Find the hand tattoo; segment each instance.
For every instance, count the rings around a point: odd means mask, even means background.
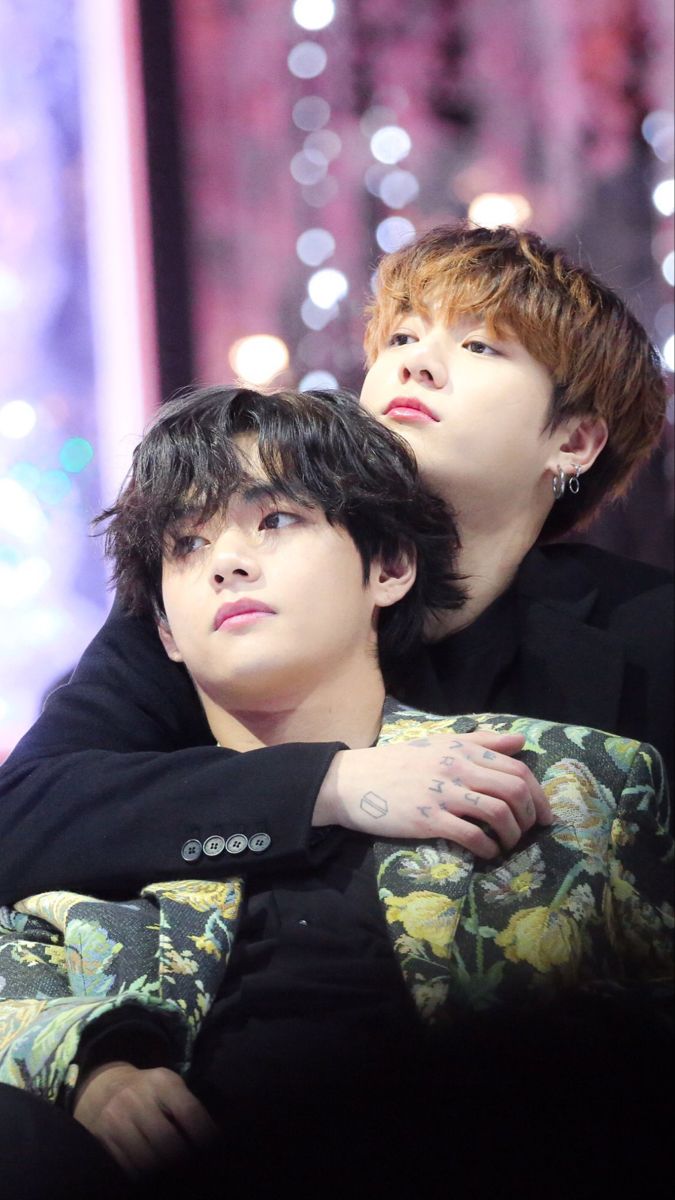
[[[440,761],[441,765],[449,767],[453,765],[456,759],[452,756],[443,756]]]
[[[429,785],[428,790],[439,793],[443,792],[444,786],[444,782],[435,778],[432,785]]]
[[[418,806],[418,811],[426,818],[428,818],[431,811],[431,806]]]
[[[388,814],[388,805],[386,799],[371,791],[364,794],[360,802],[360,807],[362,811],[373,818],[378,819]]]
[[[495,752],[489,750],[485,750],[482,757],[486,760],[495,760],[496,756]]]
[[[470,792],[465,792],[465,800],[470,803],[477,807],[480,805],[480,798],[477,794]]]

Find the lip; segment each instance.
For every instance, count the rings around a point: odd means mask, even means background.
[[[216,632],[226,623],[238,626],[246,624],[265,615],[273,615],[275,610],[263,602],[247,598],[242,598],[234,602],[224,604],[218,609],[214,619],[213,627]]]
[[[439,422],[440,418],[423,402],[413,397],[400,396],[392,400],[385,410],[384,415],[389,415],[395,419],[400,419],[406,421],[426,421]]]

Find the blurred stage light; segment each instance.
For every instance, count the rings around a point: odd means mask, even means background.
[[[359,124],[363,136],[370,140],[375,132],[383,126],[393,126],[396,122],[396,114],[393,109],[384,106],[376,105],[367,110],[360,119]]]
[[[45,471],[41,477],[36,493],[42,503],[51,506],[55,506],[61,503],[71,491],[72,487],[71,479],[64,471],[57,469]]]
[[[32,491],[28,492],[17,479],[3,477],[0,481],[0,530],[14,536],[25,544],[34,544],[39,541],[46,529],[47,521],[41,506]],[[37,487],[42,476],[39,472]]]
[[[654,189],[652,195],[652,199],[655,206],[660,213],[665,216],[671,216],[675,211],[675,179],[668,179],[660,182]]]
[[[335,7],[334,0],[295,0],[292,11],[293,17],[298,25],[306,29],[314,31],[322,29],[329,25],[335,16]]]
[[[67,440],[62,447],[59,454],[59,461],[64,470],[73,474],[79,473],[86,468],[93,459],[94,451],[90,442],[83,438],[75,437]]]
[[[279,338],[273,335],[260,334],[245,337],[236,341],[229,350],[229,361],[238,378],[243,382],[256,386],[265,385],[288,366],[289,356],[286,344]]]
[[[296,252],[299,259],[308,266],[316,267],[322,264],[326,259],[332,255],[335,249],[335,241],[332,235],[326,230],[318,227],[305,230],[298,238],[296,244]]]
[[[292,74],[298,78],[309,79],[317,77],[325,68],[327,61],[327,54],[323,47],[314,42],[304,41],[293,47],[288,56],[287,63]]]
[[[664,162],[670,161],[673,157],[674,125],[675,118],[672,111],[664,110],[654,110],[646,116],[641,125],[643,137],[651,147],[655,155]]]
[[[4,404],[0,409],[0,435],[9,438],[18,440],[27,436],[33,429],[36,423],[37,415],[33,406],[24,400],[12,400]]]
[[[312,302],[320,309],[329,309],[347,295],[349,288],[348,280],[342,272],[334,268],[324,268],[312,274],[307,284],[307,291]]]
[[[675,372],[675,336],[671,335],[665,343],[662,349],[662,356],[667,367],[671,372]]]
[[[327,171],[328,163],[324,155],[311,150],[307,152],[302,151],[294,155],[290,165],[290,170],[295,181],[303,185],[314,185],[323,179]]]
[[[419,186],[418,181],[414,174],[406,170],[398,169],[386,174],[381,181],[379,191],[380,198],[390,208],[403,208],[417,197],[419,193]]]
[[[323,330],[338,314],[339,310],[337,304],[333,304],[330,308],[322,308],[317,305],[307,296],[301,305],[301,317],[305,325],[310,329],[316,332]]]
[[[671,286],[675,286],[675,251],[670,251],[664,259],[661,265],[662,274],[666,280]]]
[[[17,309],[20,305],[23,299],[24,289],[20,279],[14,272],[4,267],[0,267],[0,311],[4,311],[8,312]]]
[[[389,217],[380,222],[376,229],[376,239],[378,244],[383,251],[388,253],[398,250],[414,238],[416,231],[414,226],[408,219],[401,217]]]
[[[468,210],[468,218],[479,226],[490,229],[494,229],[501,225],[520,227],[528,221],[532,215],[532,210],[529,202],[525,196],[518,194],[484,193],[475,197],[470,204]]]
[[[378,129],[372,136],[370,140],[370,147],[372,155],[380,162],[392,165],[397,163],[406,157],[410,152],[412,144],[409,134],[399,126],[389,125]]]
[[[329,162],[336,158],[340,153],[342,148],[342,143],[340,138],[333,130],[324,129],[310,133],[306,138],[302,147],[306,152],[315,151],[320,152],[326,159]]]
[[[36,556],[24,559],[14,567],[0,560],[0,607],[8,609],[16,607],[29,601],[38,595],[51,576],[51,567],[47,560],[41,557]]]
[[[333,390],[339,387],[338,381],[333,374],[325,370],[312,370],[305,375],[300,381],[298,386],[300,391],[315,390]]]
[[[292,112],[292,118],[296,127],[308,132],[320,129],[330,120],[331,110],[327,101],[317,96],[304,96],[295,103]]]
[[[11,467],[8,473],[8,477],[16,481],[23,488],[29,492],[35,492],[39,484],[41,476],[41,471],[35,464],[26,462],[18,462]]]

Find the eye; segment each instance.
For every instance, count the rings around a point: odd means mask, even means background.
[[[207,544],[207,540],[202,536],[194,534],[188,534],[174,537],[173,542],[172,551],[174,558],[183,558],[202,548]]]
[[[299,522],[301,518],[299,514],[285,511],[274,510],[263,517],[260,523],[259,528],[263,530],[282,529]]]
[[[480,339],[470,339],[463,343],[463,347],[472,353],[477,355],[498,356],[498,351]]]
[[[388,338],[387,344],[389,347],[409,345],[418,339],[412,334],[405,331],[397,331]]]

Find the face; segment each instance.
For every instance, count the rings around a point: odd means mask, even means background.
[[[452,500],[461,520],[468,507],[481,505],[499,519],[514,505],[521,510],[529,497],[549,496],[551,479],[545,470],[555,458],[555,442],[544,430],[552,391],[549,373],[516,341],[492,337],[475,315],[448,325],[434,317],[413,313],[402,316],[366,376],[360,401],[382,422],[407,438],[415,452],[423,479],[437,493]]]
[[[207,699],[228,709],[275,709],[280,700],[292,704],[324,680],[376,669],[376,609],[399,598],[388,586],[386,575],[373,563],[370,580],[364,586],[362,560],[347,531],[329,524],[322,510],[283,500],[272,501],[261,486],[233,496],[226,510],[201,526],[188,518],[175,531],[163,563],[162,588],[167,623],[160,623],[160,636],[171,658],[185,663],[208,709]]]

